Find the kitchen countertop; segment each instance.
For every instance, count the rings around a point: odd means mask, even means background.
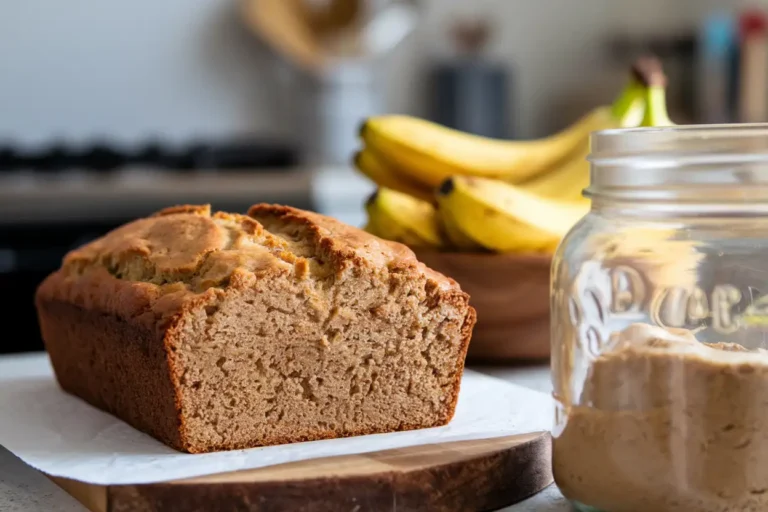
[[[4,512],[87,512],[83,506],[40,473],[27,466],[0,445],[0,509]],[[482,366],[471,368],[477,371],[526,387],[548,393],[552,392],[548,366],[535,365],[522,367]],[[518,504],[505,508],[502,512],[564,512],[573,510],[554,484],[538,494]]]
[[[185,203],[207,203],[226,205],[239,209],[261,201],[285,203],[306,208],[312,207],[354,225],[362,225],[364,220],[363,201],[375,188],[371,182],[350,167],[340,166],[309,166],[273,170],[243,171],[207,171],[180,172],[133,168],[107,173],[69,171],[59,174],[28,172],[0,174],[0,225],[47,221],[75,221],[99,219],[123,219],[143,215],[170,205]]]

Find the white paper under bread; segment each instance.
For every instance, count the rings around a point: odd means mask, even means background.
[[[470,371],[465,372],[455,418],[448,426],[415,431],[375,435],[197,455],[179,453],[117,419],[60,390],[54,378],[46,354],[0,357],[0,443],[26,463],[48,474],[98,484],[122,484],[155,482],[239,470],[336,455],[352,454],[441,442],[487,438],[551,429],[553,405],[549,396]]]

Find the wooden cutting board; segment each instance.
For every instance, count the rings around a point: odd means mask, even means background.
[[[280,512],[358,512],[397,511],[464,512],[496,510],[519,501],[538,492],[553,482],[551,467],[551,439],[548,431],[490,439],[426,445],[351,456],[332,457],[263,468],[153,484],[102,486],[54,477],[53,481],[94,512],[202,512],[219,511]]]

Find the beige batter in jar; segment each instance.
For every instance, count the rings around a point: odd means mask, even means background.
[[[636,324],[615,335],[601,356],[595,360],[588,375],[580,402],[585,405],[570,408],[564,429],[554,442],[554,470],[558,485],[567,497],[612,512],[668,511],[673,512],[768,511],[768,352],[750,352],[735,344],[702,344],[688,331],[667,330],[645,324]]]

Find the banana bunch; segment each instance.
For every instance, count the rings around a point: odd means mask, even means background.
[[[659,62],[652,58],[642,58],[633,65],[628,83],[613,105],[597,107],[563,131],[537,140],[511,141],[486,138],[451,129],[421,119],[397,114],[368,118],[359,131],[364,146],[354,157],[354,166],[379,186],[366,203],[368,222],[366,230],[383,238],[401,242],[412,247],[469,252],[489,251],[503,253],[553,252],[561,239],[589,209],[590,203],[581,193],[589,184],[589,136],[593,131],[613,128],[670,125],[664,96],[666,84]]]

